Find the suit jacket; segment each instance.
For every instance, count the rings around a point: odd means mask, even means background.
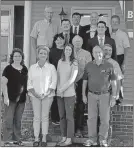
[[[111,58],[117,61],[116,49],[116,45],[114,39],[113,39],[109,37],[105,36],[105,39],[104,44],[110,44],[112,47],[112,54]],[[87,45],[86,50],[90,52],[92,56],[92,49],[97,45],[99,45],[98,37],[96,35],[95,37],[88,40],[88,44]]]
[[[79,28],[78,35],[82,37],[83,33],[83,26],[79,25]],[[74,34],[73,31],[73,26],[71,26],[70,31],[70,32]]]
[[[84,39],[83,45],[85,49],[87,47],[88,39],[92,38],[90,36],[90,29],[91,25],[87,25],[83,27],[83,41]],[[111,37],[109,32],[109,28],[107,26],[107,30],[105,32],[105,36],[110,37]],[[97,31],[96,29],[95,36],[94,37],[98,35]]]

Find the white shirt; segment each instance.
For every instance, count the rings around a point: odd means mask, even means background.
[[[97,28],[97,26],[92,26],[94,25],[90,26],[90,38],[93,38],[95,35]]]
[[[123,31],[119,29],[114,33],[112,31],[111,35],[111,39],[112,37],[115,41],[116,45],[116,51],[117,55],[125,54],[124,53],[124,49],[130,47],[129,38],[127,34]]]
[[[97,38],[98,37],[99,44],[100,46],[101,38],[102,38],[103,41],[102,42],[104,46],[105,39],[105,35],[102,37],[100,37],[98,34]]]
[[[53,65],[49,63],[45,63],[45,65],[41,68],[38,64],[38,63],[32,65],[31,66],[28,73],[28,81],[27,88],[28,90],[33,88],[38,94],[44,94],[45,96],[49,94],[48,90],[49,88],[56,89],[57,81],[57,73],[55,68],[54,65]],[[51,97],[55,95],[55,92],[51,93],[48,97]],[[29,95],[32,96],[33,96],[32,93],[29,92]]]
[[[73,33],[75,33],[75,27],[77,27],[77,35],[79,32],[79,24],[78,26],[74,26],[73,24]]]

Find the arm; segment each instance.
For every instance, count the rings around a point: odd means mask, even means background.
[[[117,61],[116,49],[116,45],[114,40],[112,38],[113,41],[112,46],[113,50],[111,58]]]
[[[32,48],[35,52],[37,58],[37,49],[36,51],[37,47],[37,39],[32,37],[31,38],[31,39]]]
[[[111,38],[110,32],[109,31],[109,27],[107,27],[107,29],[105,33],[105,35]]]
[[[74,65],[73,65],[70,78],[62,87],[63,88],[58,89],[62,92],[64,92],[69,86],[73,84],[77,76],[78,72],[78,65],[76,62],[72,64],[76,64]]]

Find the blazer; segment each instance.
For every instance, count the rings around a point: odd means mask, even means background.
[[[91,25],[85,25],[87,26],[83,26],[83,38],[84,42],[83,43],[83,47],[86,48],[88,41],[89,38],[90,40],[90,30],[89,32]],[[109,28],[108,26],[107,29],[105,32],[105,36],[112,37],[110,35]],[[95,36],[94,37],[98,35],[97,31],[96,29]]]
[[[116,49],[116,45],[114,39],[113,39],[109,37],[105,36],[105,39],[104,44],[110,44],[112,47],[112,54],[111,58],[117,61]],[[97,45],[99,45],[98,37],[96,35],[95,37],[88,40],[88,44],[87,45],[86,50],[90,52],[92,56],[92,49]]]

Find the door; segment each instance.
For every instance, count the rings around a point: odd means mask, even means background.
[[[80,24],[83,26],[90,24],[90,16],[92,12],[97,12],[99,16],[99,21],[101,20],[106,22],[107,26],[110,26],[110,20],[112,15],[115,14],[115,8],[113,7],[105,7],[107,8],[103,7],[90,7],[92,8],[88,7],[72,7],[71,12],[72,13],[77,12],[81,14],[82,14],[81,20]]]

